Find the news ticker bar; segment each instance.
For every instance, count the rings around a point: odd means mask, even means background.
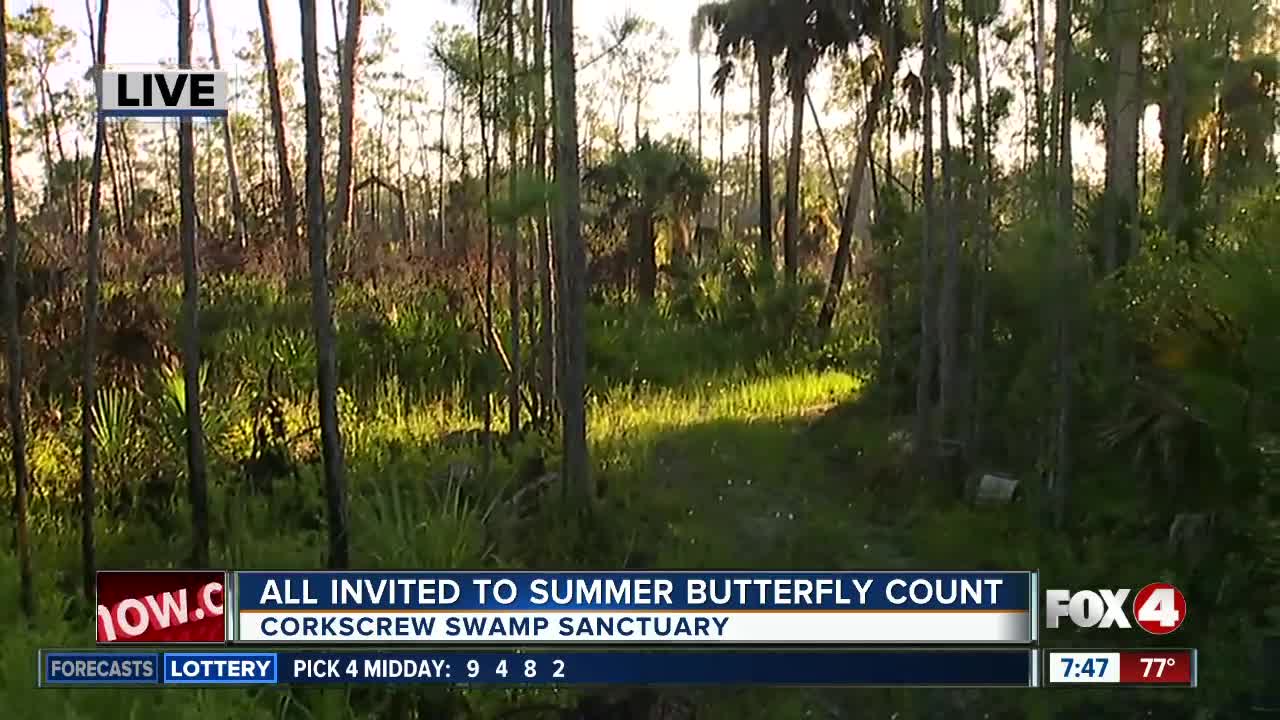
[[[1087,685],[1196,688],[1198,681],[1198,652],[1193,649],[1161,650],[913,650],[771,651],[736,652],[666,651],[576,652],[403,652],[399,651],[199,652],[40,651],[40,687],[321,685],[396,684],[473,685],[717,685],[895,687],[1047,687]]]
[[[39,660],[39,687],[118,687],[352,685],[375,684],[571,686],[584,685],[933,687],[1033,687],[1039,685],[1038,651],[1021,649],[941,650],[902,650],[717,652],[684,651],[554,652],[350,652],[342,651],[250,652],[217,651],[197,652],[148,652],[41,650]]]
[[[283,645],[387,644],[518,645],[923,645],[1030,645],[1037,639],[1037,575],[1032,572],[485,572],[463,571],[421,572],[139,572],[105,571],[98,574],[97,644],[229,643]]]
[[[969,649],[741,651],[674,651],[565,652],[417,652],[395,651],[209,652],[40,650],[38,687],[337,685],[382,684],[467,685],[664,685],[908,687],[1054,687],[1087,685],[1195,688],[1198,684],[1198,651],[1194,649],[1159,650],[1058,650]]]

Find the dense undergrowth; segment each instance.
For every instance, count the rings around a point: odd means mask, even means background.
[[[394,284],[342,286],[337,297],[340,410],[350,478],[353,565],[374,568],[470,567],[1037,568],[1057,587],[1113,587],[1165,579],[1185,588],[1195,615],[1178,642],[1203,650],[1202,690],[1190,695],[913,691],[700,691],[684,693],[703,718],[1127,717],[1156,707],[1170,717],[1231,717],[1258,680],[1253,629],[1268,621],[1265,593],[1277,547],[1265,422],[1239,423],[1273,398],[1275,337],[1265,330],[1275,290],[1261,238],[1267,218],[1239,224],[1240,241],[1200,263],[1153,251],[1089,310],[1099,318],[1119,301],[1131,335],[1159,356],[1122,387],[1085,384],[1081,447],[1088,448],[1072,498],[1075,520],[1069,533],[1050,532],[1037,509],[1041,455],[1033,439],[1048,402],[1037,374],[1043,353],[1025,295],[1034,279],[1011,251],[1007,271],[993,275],[993,382],[986,401],[1003,408],[981,467],[1021,477],[1030,497],[1009,507],[982,511],[959,501],[960,493],[922,487],[908,459],[906,404],[894,373],[875,373],[877,311],[853,303],[821,349],[808,345],[817,306],[813,289],[778,289],[737,268],[694,276],[652,307],[600,302],[589,314],[589,436],[600,495],[598,511],[585,518],[563,509],[555,483],[557,444],[550,433],[531,433],[483,466],[476,440],[484,394],[502,397],[503,360],[485,349],[475,306],[449,291]],[[42,616],[28,627],[18,615],[14,557],[0,550],[0,707],[22,708],[21,717],[371,718],[376,717],[492,717],[528,705],[572,706],[581,693],[502,691],[36,691],[33,672],[37,648],[90,645],[92,612],[79,597],[77,352],[66,306],[50,301],[34,311],[38,339],[31,406],[32,523]],[[323,560],[323,518],[306,290],[240,275],[211,281],[203,302],[205,420],[210,452],[214,564],[234,568],[317,567]],[[102,370],[110,379],[98,400],[93,427],[99,449],[98,548],[101,567],[173,567],[184,563],[188,533],[181,434],[183,391],[172,336],[178,296],[172,283],[109,287]],[[1196,360],[1205,333],[1189,313],[1198,307],[1254,330],[1250,340]],[[1195,509],[1210,515],[1219,530],[1196,555],[1169,547],[1169,519]],[[905,289],[894,322],[910,326],[911,297]],[[1063,634],[1061,643],[1098,644],[1088,636]],[[1103,360],[1087,356],[1085,378]],[[897,356],[912,353],[908,334]]]

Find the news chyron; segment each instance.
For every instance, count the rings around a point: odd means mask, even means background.
[[[107,67],[101,71],[98,86],[98,109],[100,116],[106,119],[225,118],[228,113],[228,74],[223,70],[164,67]]]
[[[1135,625],[1151,635],[1168,636],[1181,627],[1187,616],[1188,610],[1185,596],[1176,586],[1164,582],[1153,582],[1135,591],[1131,588],[1065,589],[1046,589],[1045,594],[1044,616],[1046,629],[1053,630],[1069,627],[1088,630],[1131,630]]]
[[[97,576],[97,625],[96,640],[98,645],[202,644],[224,644],[229,636],[227,627],[228,581],[225,571],[98,571]]]

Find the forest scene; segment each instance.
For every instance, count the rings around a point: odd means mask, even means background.
[[[1280,260],[1280,7],[1276,0],[665,0],[655,3],[555,0],[0,1],[4,409],[0,416],[0,715],[10,718],[662,718],[1187,718],[1246,718],[1280,699]],[[1137,587],[1160,580],[1180,587],[1191,610],[1175,641],[1204,657],[1196,691],[595,689],[36,690],[32,673],[38,648],[90,646],[97,568],[1037,570],[1056,588]],[[160,48],[152,63],[232,69],[233,110],[226,121],[100,119],[93,78],[138,43]],[[1062,646],[1159,644],[1163,639],[1057,631]]]

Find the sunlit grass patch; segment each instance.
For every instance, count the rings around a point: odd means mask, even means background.
[[[607,442],[620,438],[634,438],[635,434],[695,425],[718,419],[751,420],[794,416],[847,399],[858,389],[858,382],[848,374],[836,372],[800,373],[725,383],[709,382],[697,389],[660,390],[647,393],[630,388],[619,389],[593,404],[590,411],[590,429],[593,441]]]
[[[848,515],[836,496],[826,497],[826,457],[801,436],[812,420],[833,405],[854,398],[860,385],[851,375],[835,372],[804,372],[752,378],[734,377],[692,388],[640,392],[633,389],[618,391],[592,406],[592,439],[596,462],[613,498],[624,508],[627,520],[664,567],[757,567],[795,563],[832,563],[822,557],[825,550],[848,539]]]

